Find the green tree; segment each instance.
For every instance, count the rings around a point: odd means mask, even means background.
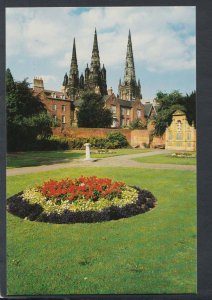
[[[140,119],[135,119],[134,121],[130,122],[129,129],[133,130],[136,129],[146,129],[146,125],[144,125]]]
[[[6,69],[6,98],[7,120],[7,142],[9,151],[26,149],[26,150],[30,148],[33,143],[35,143],[38,137],[44,138],[49,137],[52,133],[51,128],[54,124],[52,118],[48,115],[44,105],[39,98],[34,96],[31,89],[29,88],[29,84],[26,79],[21,82],[15,82],[11,73],[10,69]]]
[[[191,125],[194,123],[195,128],[196,126],[196,94],[197,93],[193,92],[189,95],[183,96],[179,91],[175,91],[169,94],[168,93],[164,93],[160,91],[161,92],[158,92],[156,96],[156,100],[158,107],[157,114],[154,118],[155,127],[154,131],[154,135],[161,136],[163,135],[166,130],[167,127],[171,124],[172,120],[172,116],[175,111],[178,110],[185,112],[189,125]]]
[[[105,104],[103,99],[102,96],[89,92],[87,92],[82,95],[82,103],[77,113],[78,127],[99,128],[103,128],[110,127],[112,123],[112,113],[109,109],[105,108]]]

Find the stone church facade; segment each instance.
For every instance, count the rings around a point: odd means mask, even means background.
[[[113,123],[111,127],[117,128],[124,127],[128,127],[130,123],[137,119],[141,120],[144,125],[146,122],[144,106],[141,101],[142,97],[140,80],[136,81],[135,69],[132,45],[130,30],[129,32],[126,55],[124,75],[123,81],[120,80],[118,88],[120,94],[116,96],[111,88],[107,90],[106,70],[104,65],[101,67],[97,35],[96,29],[95,29],[92,53],[90,66],[87,65],[83,76],[83,73],[79,76],[75,38],[73,44],[72,56],[69,75],[65,74],[62,89],[64,93],[72,102],[72,107],[70,123],[71,127],[77,127],[77,120],[76,113],[79,109],[82,102],[81,97],[82,93],[86,91],[91,91],[101,95],[105,102],[105,106],[111,110],[113,114]]]
[[[196,129],[192,126],[189,125],[184,112],[178,110],[173,113],[172,118],[172,122],[168,128],[166,130],[166,141],[165,145],[167,150],[175,150],[192,151],[196,151]]]

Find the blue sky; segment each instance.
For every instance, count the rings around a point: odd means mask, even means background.
[[[195,30],[196,18],[195,7],[184,7],[177,6],[173,7],[109,7],[77,8],[70,7],[62,8],[6,8],[6,65],[10,68],[15,79],[20,81],[27,77],[29,82],[32,82],[34,77],[43,77],[45,88],[50,89],[60,90],[65,72],[69,72],[74,36],[76,40],[76,44],[79,73],[83,73],[87,63],[90,64],[94,32],[95,26],[97,30],[101,64],[105,65],[107,72],[107,86],[113,88],[114,92],[118,93],[118,86],[119,78],[123,79],[127,45],[128,31],[131,30],[136,74],[136,78],[141,80],[142,94],[145,100],[153,99],[158,91],[170,92],[174,90],[178,90],[185,94],[196,89],[196,34]]]

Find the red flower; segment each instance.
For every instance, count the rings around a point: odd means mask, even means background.
[[[38,190],[45,196],[46,196],[47,200],[53,199],[60,200],[68,199],[69,201],[73,201],[82,198],[93,201],[98,201],[98,199],[104,197],[111,200],[114,197],[119,197],[121,194],[122,188],[126,185],[122,182],[112,182],[112,180],[108,178],[97,178],[96,176],[86,177],[82,176],[77,179],[72,180],[67,178],[60,181],[52,180],[45,182],[40,186],[38,186]]]

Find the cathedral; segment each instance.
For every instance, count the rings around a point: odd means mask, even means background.
[[[101,64],[98,43],[97,32],[95,28],[92,52],[90,65],[87,65],[83,73],[79,76],[76,41],[74,37],[70,68],[69,72],[65,74],[61,92],[45,90],[42,79],[34,78],[34,93],[40,96],[40,97],[45,104],[50,114],[61,123],[61,127],[77,127],[77,115],[76,113],[82,103],[81,97],[84,91],[91,91],[101,95],[105,102],[105,106],[111,110],[113,115],[113,123],[111,127],[117,128],[124,127],[128,127],[130,123],[137,119],[141,120],[143,124],[146,124],[145,105],[141,101],[142,97],[140,80],[137,81],[136,78],[131,35],[129,30],[127,45],[123,80],[120,79],[118,87],[119,96],[114,94],[112,88],[107,89],[107,74],[105,66]]]
[[[98,46],[97,35],[96,29],[95,29],[91,61],[90,67],[87,66],[85,70],[83,76],[83,73],[79,76],[76,49],[75,39],[74,38],[71,64],[69,73],[69,77],[66,72],[64,77],[63,86],[64,90],[70,98],[73,101],[79,98],[83,91],[93,91],[102,95],[106,95],[107,93],[106,74],[106,70],[104,66],[101,68],[99,52]]]

